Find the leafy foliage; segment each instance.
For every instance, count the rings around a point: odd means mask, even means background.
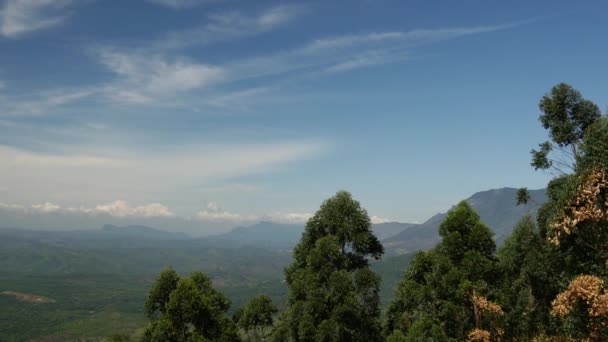
[[[247,333],[249,341],[251,340],[250,331],[253,331],[253,340],[265,340],[266,336],[265,328],[273,325],[273,316],[278,313],[278,309],[272,302],[271,298],[266,295],[260,295],[253,298],[243,307],[238,310],[233,317],[234,322]]]
[[[383,253],[383,247],[371,231],[371,223],[366,211],[346,192],[338,192],[335,196],[325,201],[319,210],[308,222],[300,242],[294,250],[294,262],[285,270],[286,280],[289,288],[288,309],[283,315],[278,326],[273,335],[275,341],[378,341],[382,339],[380,326],[379,295],[380,278],[368,268],[368,258],[379,259]]]
[[[439,230],[442,240],[435,248],[427,252],[419,252],[411,264],[406,276],[397,289],[394,300],[389,307],[385,329],[387,333],[396,330],[402,331],[407,340],[427,340],[440,341],[465,340],[468,334],[476,325],[472,296],[478,292],[486,292],[496,279],[496,265],[495,246],[490,229],[484,225],[469,204],[463,201],[453,210],[441,224]]]
[[[519,188],[516,195],[516,204],[519,205],[526,205],[531,199],[530,193],[529,192],[527,188]]]
[[[544,128],[548,130],[553,142],[545,142],[539,145],[539,150],[532,150],[532,166],[536,169],[548,169],[553,167],[565,174],[564,169],[574,170],[574,165],[579,157],[579,146],[588,127],[601,117],[601,113],[598,107],[592,102],[583,98],[580,92],[565,83],[560,83],[552,88],[550,93],[542,97],[539,104],[539,108],[543,113],[539,118]],[[558,149],[566,159],[558,157],[552,159],[548,156],[554,148]]]
[[[147,314],[151,321],[144,333],[143,341],[201,341],[205,340],[216,341],[234,341],[238,339],[234,325],[226,315],[231,302],[219,292],[212,287],[211,280],[204,274],[200,272],[193,272],[189,278],[180,278],[172,268],[163,271],[150,291],[148,298],[145,305]]]
[[[557,293],[556,275],[553,270],[557,269],[557,265],[553,265],[549,258],[549,248],[540,236],[532,217],[526,216],[518,224],[511,235],[497,253],[500,282],[497,288],[502,306],[506,310],[504,330],[504,338],[509,339],[523,338],[530,340],[541,332],[550,329],[550,318],[549,314],[550,302]]]

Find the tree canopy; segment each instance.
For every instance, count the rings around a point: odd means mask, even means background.
[[[289,288],[288,309],[283,315],[273,337],[277,341],[382,341],[379,304],[379,292],[380,278],[368,268],[369,258],[379,259],[383,253],[383,247],[371,231],[371,221],[365,210],[352,197],[350,193],[342,191],[323,203],[320,208],[308,222],[299,244],[294,249],[294,261],[285,271],[286,281]]]
[[[234,341],[238,340],[235,327],[226,315],[230,302],[226,297],[213,288],[211,281],[206,275],[200,272],[194,272],[187,278],[180,278],[174,270],[170,268],[162,272],[149,292],[145,305],[147,316],[151,321],[145,331],[143,341],[165,341],[169,342],[202,341]]]
[[[539,118],[544,128],[548,130],[552,141],[545,142],[539,145],[539,150],[532,150],[532,166],[536,169],[548,169],[553,167],[563,173],[567,170],[574,170],[577,159],[580,155],[579,146],[588,127],[601,117],[601,112],[596,104],[583,98],[581,93],[566,83],[560,83],[552,88],[550,93],[543,96],[538,106],[542,112]],[[550,159],[549,153],[555,148],[562,154]]]
[[[263,294],[253,298],[243,307],[236,312],[234,316],[235,323],[246,332],[249,340],[264,340],[266,337],[266,333],[265,328],[273,326],[273,317],[278,311],[277,307],[273,304],[271,298],[268,296]],[[250,331],[253,331],[253,337],[249,336]]]
[[[483,324],[482,319],[475,314],[475,298],[486,300],[485,296],[497,278],[495,246],[491,231],[480,220],[478,215],[467,202],[463,201],[452,210],[441,224],[439,230],[442,240],[435,248],[426,252],[419,252],[410,265],[404,279],[397,288],[394,301],[389,306],[385,330],[395,340],[401,333],[406,341],[464,341],[474,328],[480,328]]]

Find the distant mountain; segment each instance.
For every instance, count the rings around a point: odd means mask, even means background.
[[[408,223],[392,222],[383,223],[377,224],[372,225],[372,229],[374,233],[380,240],[384,240],[394,236],[410,228],[418,226],[418,224]]]
[[[544,189],[529,191],[532,199],[526,206],[516,206],[516,188],[501,188],[476,193],[466,200],[479,214],[482,220],[495,234],[495,239],[499,245],[508,237],[516,223],[527,213],[535,214],[538,208],[547,200]],[[389,252],[400,254],[420,250],[431,249],[440,239],[438,232],[439,225],[446,217],[448,213],[439,213],[422,224],[412,227],[384,240],[383,243]]]
[[[51,231],[45,231],[11,228],[0,228],[0,239],[16,239],[36,243],[41,243],[46,245],[70,248],[94,248],[98,249],[111,248],[140,248],[145,247],[183,245],[187,243],[191,245],[202,245],[201,239],[194,239],[184,233],[176,232],[169,232],[140,225],[134,225],[122,227],[111,225],[104,225],[101,229],[89,230]]]
[[[145,239],[170,239],[168,240],[177,239],[181,240],[190,238],[187,234],[180,232],[169,232],[145,226],[139,225],[131,225],[123,227],[112,225],[107,224],[102,227],[102,232],[109,234],[112,236],[118,236],[133,237]]]
[[[298,242],[304,229],[302,225],[288,224],[282,224],[270,222],[262,222],[249,226],[237,227],[226,233],[210,236],[202,239],[208,242],[211,242],[217,245],[228,247],[234,247],[249,246],[269,248],[281,248],[290,249]]]
[[[248,246],[266,248],[276,248],[291,249],[298,243],[304,230],[304,225],[288,224],[282,224],[270,222],[261,222],[250,226],[238,227],[226,233],[216,235],[202,238],[202,240],[221,246],[228,247],[235,247]],[[395,222],[385,223],[372,225],[372,229],[374,233],[380,240],[388,238],[417,225],[413,224]]]

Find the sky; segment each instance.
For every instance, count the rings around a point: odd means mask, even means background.
[[[421,222],[478,191],[503,187],[543,188],[551,176],[531,169],[529,151],[548,137],[538,121],[538,100],[555,84],[566,81],[606,110],[608,3],[604,1],[420,1],[366,0],[328,1],[142,0],[0,0],[0,210],[24,217],[31,215],[73,215],[77,217],[148,219],[178,220],[203,227],[265,220],[301,224],[334,192],[347,189],[367,209],[373,221]]]

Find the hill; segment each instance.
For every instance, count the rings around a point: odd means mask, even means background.
[[[287,224],[282,224],[264,221],[253,225],[237,227],[226,233],[206,237],[201,239],[217,246],[232,247],[252,246],[256,247],[276,249],[291,249],[299,240],[303,231],[303,225]]]
[[[511,232],[516,223],[527,213],[535,214],[539,207],[547,200],[544,189],[530,191],[532,201],[526,205],[516,206],[516,188],[501,188],[478,192],[465,200],[479,213],[482,221],[495,233],[495,239],[499,245]],[[435,215],[422,224],[407,229],[382,241],[388,252],[394,254],[399,254],[432,248],[439,240],[438,228],[448,213],[441,213]]]
[[[237,227],[226,233],[211,236],[202,238],[200,240],[212,245],[230,248],[234,248],[246,246],[261,248],[280,249],[292,249],[298,242],[304,229],[304,225],[290,224],[282,224],[264,221],[253,225]],[[372,229],[375,235],[381,240],[392,237],[407,229],[417,226],[416,224],[393,222],[372,225]]]

